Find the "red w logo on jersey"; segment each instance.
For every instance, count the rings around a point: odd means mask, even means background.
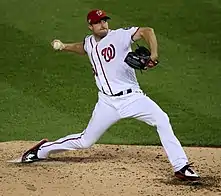
[[[104,58],[106,62],[110,62],[113,58],[114,60],[115,54],[115,49],[114,45],[110,44],[111,45],[107,47],[103,49],[102,49],[101,53]]]

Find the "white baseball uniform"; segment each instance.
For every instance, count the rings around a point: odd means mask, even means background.
[[[188,161],[187,157],[180,143],[174,134],[167,115],[158,105],[142,92],[136,79],[135,70],[127,65],[124,61],[127,54],[131,51],[132,37],[138,29],[138,26],[125,29],[121,28],[116,30],[110,30],[106,36],[97,43],[93,35],[87,36],[84,41],[84,48],[87,53],[92,66],[97,87],[98,87],[98,101],[95,107],[87,127],[82,133],[69,135],[54,142],[48,142],[42,145],[38,152],[38,158],[47,158],[50,153],[57,152],[64,150],[72,150],[88,148],[96,142],[108,128],[119,120],[125,118],[134,118],[143,121],[152,126],[156,127],[161,141],[169,160],[175,171],[177,171],[184,167]]]

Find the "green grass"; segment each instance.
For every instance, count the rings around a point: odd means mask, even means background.
[[[221,2],[216,0],[189,1],[173,0],[169,3],[163,0],[147,2],[143,0],[131,1],[89,1],[85,0],[79,1],[73,0],[48,2],[41,0],[30,1],[0,0],[0,39],[1,43],[0,64],[0,141],[13,140],[38,140],[44,137],[55,139],[71,133],[81,132],[87,125],[92,111],[97,99],[97,91],[91,71],[91,67],[86,56],[79,56],[67,53],[54,52],[50,47],[50,43],[55,37],[68,42],[81,41],[88,32],[85,16],[90,9],[99,7],[106,10],[111,17],[110,26],[116,28],[127,26],[150,26],[154,28],[158,38],[160,55],[160,67],[144,74],[137,73],[138,79],[143,90],[167,112],[171,120],[175,132],[183,145],[219,146],[221,137],[221,27]],[[125,119],[112,126],[98,142],[102,143],[143,144],[159,144],[159,139],[155,129],[141,122],[131,119]]]

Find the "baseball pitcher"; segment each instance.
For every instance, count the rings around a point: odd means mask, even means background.
[[[93,10],[88,13],[87,17],[88,27],[92,34],[85,37],[83,41],[78,43],[64,43],[56,38],[51,44],[55,50],[74,52],[81,55],[87,55],[90,61],[98,91],[98,101],[95,106],[90,120],[86,128],[81,133],[69,135],[63,138],[50,142],[46,139],[42,140],[36,145],[23,154],[21,162],[28,163],[48,158],[49,154],[67,150],[73,150],[89,148],[96,143],[109,127],[121,119],[126,118],[134,118],[144,122],[149,125],[156,127],[159,137],[175,173],[176,177],[186,180],[198,180],[199,176],[191,167],[188,163],[188,159],[180,143],[174,134],[167,114],[152,100],[141,90],[135,74],[136,69],[144,70],[151,69],[158,65],[158,49],[157,40],[153,29],[149,27],[140,27],[120,28],[115,30],[109,29],[108,24],[109,17],[103,10]],[[149,47],[149,49],[140,45],[134,52],[130,47],[134,42],[143,38]]]

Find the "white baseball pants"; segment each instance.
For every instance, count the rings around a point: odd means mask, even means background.
[[[166,113],[153,101],[140,90],[124,95],[115,97],[106,95],[100,92],[98,94],[98,101],[95,107],[90,120],[87,127],[82,133],[69,135],[63,138],[61,138],[53,142],[48,142],[42,145],[38,152],[38,158],[46,158],[50,155],[48,154],[62,151],[69,150],[83,149],[91,147],[104,133],[108,128],[119,120],[125,118],[135,118],[141,121],[143,121],[152,126],[156,126],[160,139],[168,158],[174,169],[174,171],[180,170],[188,161],[187,157],[180,143],[174,134],[168,117]]]

